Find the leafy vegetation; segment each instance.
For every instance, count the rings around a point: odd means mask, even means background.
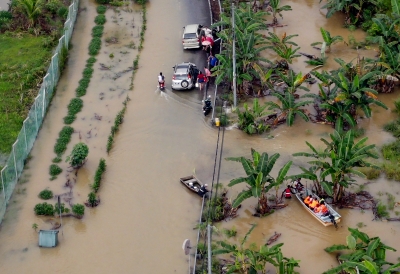
[[[334,131],[330,136],[329,141],[321,137],[321,140],[326,146],[323,152],[319,152],[315,147],[306,141],[307,146],[311,149],[312,153],[306,152],[301,152],[293,154],[295,156],[301,156],[313,158],[309,163],[312,166],[308,169],[301,167],[303,173],[295,176],[302,178],[309,179],[314,182],[314,188],[321,197],[327,195],[333,197],[333,201],[337,202],[341,200],[344,194],[345,188],[348,188],[355,180],[350,177],[353,175],[365,178],[365,174],[354,168],[359,167],[370,167],[378,169],[380,168],[372,163],[365,161],[369,158],[377,159],[379,157],[374,150],[375,145],[366,145],[367,137],[363,138],[357,142],[354,141],[354,132],[350,130],[346,133],[341,133]]]
[[[82,142],[75,145],[70,155],[68,156],[66,161],[69,162],[70,165],[75,168],[80,168],[86,161],[86,157],[88,156],[89,150],[88,146]]]
[[[128,97],[124,100],[123,104],[124,106],[122,109],[117,115],[114,121],[114,125],[111,127],[111,131],[109,137],[108,136],[107,149],[107,153],[109,153],[112,147],[112,146],[114,139],[115,134],[118,132],[119,128],[120,125],[122,124],[124,115],[126,110],[127,104],[127,102],[131,99]]]
[[[250,135],[257,133],[260,134],[268,130],[269,126],[264,124],[260,118],[266,114],[264,111],[267,106],[268,105],[260,106],[258,99],[253,99],[253,107],[251,108],[248,107],[247,103],[244,104],[244,110],[242,111],[237,107],[236,112],[238,115],[238,128],[242,130],[246,133]]]
[[[68,113],[66,117],[64,117],[64,123],[68,125],[69,124],[71,124],[76,118],[76,114],[81,111],[82,107],[83,107],[83,103],[82,99],[78,98],[72,98],[68,106]]]
[[[53,198],[53,192],[50,190],[44,189],[46,190],[44,190],[39,193],[39,197],[44,200],[47,200]]]
[[[227,243],[223,241],[219,241],[218,244],[220,248],[213,251],[213,255],[228,254],[230,258],[233,258],[233,261],[228,261],[227,266],[227,273],[259,273],[259,271],[265,272],[267,265],[271,265],[275,267],[276,273],[283,274],[295,274],[295,268],[299,266],[299,261],[292,258],[284,257],[281,250],[283,243],[272,246],[262,245],[257,249],[254,244],[249,247],[251,248],[245,248],[244,246],[251,232],[252,232],[256,225],[253,225],[241,241],[240,245]]]
[[[76,215],[78,218],[82,218],[84,214],[85,210],[85,209],[84,205],[80,204],[74,204],[72,207],[72,213]]]
[[[106,170],[106,163],[105,159],[101,158],[97,169],[95,174],[94,181],[94,182],[91,187],[94,192],[97,193],[100,187],[101,183],[102,176],[103,174]]]
[[[400,269],[400,263],[394,264],[386,261],[386,250],[395,251],[395,249],[382,243],[381,239],[378,237],[374,237],[370,238],[367,234],[358,230],[349,227],[350,235],[347,236],[346,240],[346,244],[335,245],[325,248],[325,251],[331,253],[341,253],[342,250],[347,252],[338,255],[338,259],[341,263],[340,265],[322,273],[325,274],[335,274],[345,270],[348,273],[358,273],[362,274],[379,273],[388,274]]]
[[[70,142],[72,134],[74,131],[74,129],[72,127],[68,126],[64,126],[62,130],[59,132],[59,136],[54,147],[54,151],[58,157],[61,157],[62,155],[65,151],[69,142]]]
[[[53,177],[57,176],[58,175],[62,172],[62,170],[58,165],[54,164],[52,164],[49,169],[49,174]]]
[[[54,206],[45,202],[44,203],[40,203],[36,205],[35,204],[34,210],[36,215],[54,216]]]
[[[280,154],[276,153],[270,156],[265,152],[261,154],[251,148],[252,159],[248,159],[244,157],[232,157],[226,158],[226,160],[240,162],[242,165],[247,177],[241,177],[232,179],[228,185],[231,187],[240,183],[246,183],[247,188],[238,194],[238,195],[234,200],[232,204],[233,207],[237,207],[245,200],[249,198],[254,197],[258,199],[258,204],[255,210],[262,216],[271,212],[271,208],[268,204],[268,200],[266,195],[271,188],[281,185],[283,181],[287,179],[286,175],[292,165],[292,161],[287,162],[279,171],[277,178],[272,177],[270,173],[274,167],[275,163],[280,156]]]

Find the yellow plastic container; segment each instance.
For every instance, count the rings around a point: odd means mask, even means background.
[[[220,122],[219,118],[215,118],[215,124],[218,128],[220,126]]]

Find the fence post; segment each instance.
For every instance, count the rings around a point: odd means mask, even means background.
[[[25,123],[28,119],[28,117],[24,120],[23,125],[24,137],[25,143],[26,147],[25,145],[26,149],[26,153],[28,153],[28,146],[26,136],[26,130]]]
[[[6,199],[5,189],[4,182],[4,178],[3,173],[7,167],[7,164],[1,171],[1,176],[2,182],[3,192],[4,196],[5,204],[7,204]]]
[[[51,72],[52,78],[52,84],[53,88],[56,86],[55,81],[54,75],[55,77],[54,68],[54,57],[57,53],[53,55],[51,59],[51,68],[52,74]]]
[[[39,128],[38,125],[37,111],[37,107],[36,104],[37,100],[36,99],[37,99],[36,97],[34,103],[35,109],[35,116],[36,128],[36,132],[37,132]]]
[[[43,93],[43,98],[42,103],[43,101],[42,106],[42,119],[44,116],[46,107],[45,109],[45,105],[46,91],[45,87]]]
[[[16,176],[16,182],[18,179],[18,173],[16,161],[15,150],[15,146],[18,142],[18,138],[17,141],[13,144],[12,148],[14,159],[14,164]]]

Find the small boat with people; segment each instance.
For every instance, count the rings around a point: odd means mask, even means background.
[[[208,185],[206,184],[202,184],[200,180],[199,180],[193,175],[189,175],[191,176],[188,176],[180,178],[180,182],[185,186],[191,191],[195,193],[201,197],[206,196],[207,198],[209,192],[207,188]]]
[[[337,212],[328,204],[324,202],[323,202],[326,206],[328,210],[326,214],[315,213],[310,207],[306,205],[304,201],[306,197],[311,195],[312,199],[313,199],[320,202],[324,200],[322,199],[321,199],[314,193],[309,189],[305,188],[300,189],[298,188],[291,188],[295,190],[294,193],[296,197],[304,208],[315,218],[322,224],[325,226],[329,226],[334,225],[336,228],[338,223],[341,221],[341,215]]]

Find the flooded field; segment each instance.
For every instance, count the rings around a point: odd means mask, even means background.
[[[36,222],[40,229],[49,229],[58,219],[35,217],[33,206],[41,201],[37,196],[40,191],[48,187],[57,195],[71,190],[64,187],[67,163],[61,164],[64,171],[57,180],[49,181],[48,168],[54,155],[53,147],[67,110],[66,106],[74,94],[87,58],[87,48],[95,14],[94,1],[83,0],[74,35],[67,68],[59,84],[57,94],[32,152],[32,158],[15,193],[0,232],[0,273],[81,273],[85,272],[108,273],[184,273],[187,269],[187,259],[181,248],[183,240],[188,238],[195,242],[196,232],[195,227],[200,210],[200,200],[180,185],[178,178],[195,173],[204,182],[212,182],[214,159],[218,133],[202,115],[200,102],[203,95],[198,91],[175,92],[170,89],[171,66],[183,61],[191,61],[202,67],[205,63],[204,53],[199,51],[183,51],[181,43],[182,26],[192,23],[209,24],[208,1],[169,0],[153,0],[148,4],[147,29],[144,48],[130,91],[132,71],[123,73],[132,65],[138,51],[129,47],[132,41],[137,45],[140,31],[140,7],[133,5],[119,12],[108,10],[102,46],[87,95],[83,97],[84,106],[73,126],[76,131],[65,155],[69,154],[73,144],[83,140],[90,148],[88,161],[78,174],[77,182],[73,189],[73,203],[84,203],[99,160],[103,156],[107,162],[107,170],[99,193],[101,200],[100,206],[93,209],[87,208],[83,220],[65,218],[59,235],[60,245],[53,249],[38,249],[38,235],[31,227]],[[236,227],[240,239],[254,222],[258,224],[247,242],[262,245],[276,231],[283,234],[278,242],[284,242],[283,255],[301,260],[300,274],[321,273],[336,264],[335,258],[322,249],[336,243],[344,243],[348,226],[355,227],[359,223],[366,224],[363,230],[372,236],[380,236],[383,242],[400,250],[400,243],[392,240],[398,237],[400,223],[372,221],[372,212],[356,210],[340,210],[343,219],[337,231],[332,227],[325,228],[308,215],[295,199],[290,200],[288,207],[262,219],[252,216],[255,199],[249,199],[239,211],[239,218],[216,225],[222,228]],[[291,174],[299,172],[298,167],[305,159],[291,157],[292,153],[307,150],[306,140],[318,147],[319,139],[332,131],[331,127],[297,121],[292,128],[282,126],[266,135],[251,137],[236,129],[226,130],[222,157],[250,156],[250,148],[271,153],[279,152],[281,156],[276,167],[293,158],[294,164]],[[344,18],[338,15],[326,21],[318,1],[290,1],[293,11],[285,13],[282,22],[288,26],[274,30],[278,33],[300,34],[295,40],[304,52],[316,54],[309,44],[321,40],[319,27],[323,26],[333,34],[347,37],[351,33],[340,27]],[[360,123],[365,129],[370,143],[381,145],[392,140],[392,136],[382,130],[382,125],[394,117],[390,110],[374,109],[373,117]],[[120,132],[116,135],[114,147],[108,156],[106,152],[106,141],[115,116],[127,95],[131,98]],[[222,160],[220,183],[226,185],[231,179],[244,175],[240,164]],[[377,182],[367,185],[365,189],[372,192],[390,192],[399,198],[400,184],[380,178]],[[335,68],[333,57],[340,57],[348,61],[357,57],[357,51],[340,44],[334,46],[326,69]],[[167,76],[166,92],[157,91],[156,77],[161,70]],[[301,56],[292,66],[297,72],[310,70]],[[394,94],[380,95],[380,99],[390,107],[398,94],[397,90]],[[388,261],[396,262],[400,253],[388,252]],[[244,187],[239,185],[228,192],[234,198]],[[375,52],[359,51],[361,55],[373,56]],[[363,34],[358,31],[353,35],[362,40]],[[95,119],[95,115],[102,116],[101,120]]]

